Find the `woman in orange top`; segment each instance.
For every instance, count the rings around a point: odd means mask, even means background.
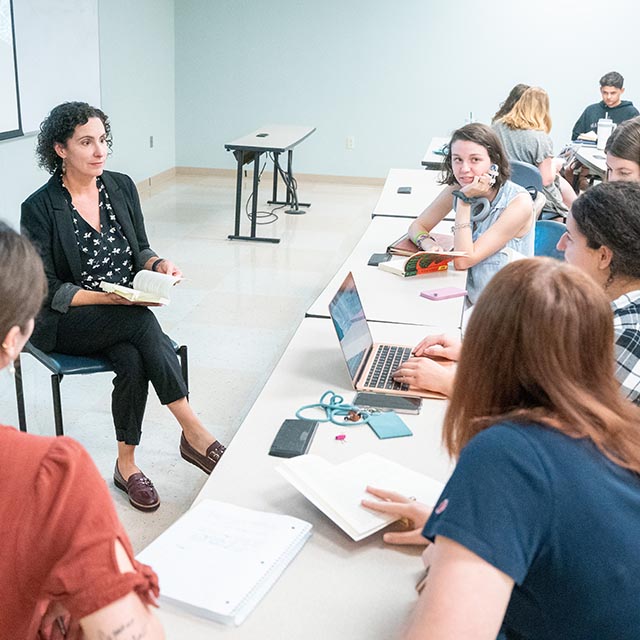
[[[0,638],[56,639],[83,637],[88,640],[117,636],[121,640],[140,638],[160,639],[165,636],[150,608],[158,594],[157,577],[151,569],[135,560],[130,542],[116,514],[105,484],[85,450],[70,438],[48,438],[26,434],[6,426],[0,426],[0,550],[0,600],[2,607],[0,618]],[[0,340],[0,368],[10,367],[30,335],[46,289],[44,271],[38,254],[27,239],[0,223]]]

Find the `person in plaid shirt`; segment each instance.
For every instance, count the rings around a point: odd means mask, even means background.
[[[558,243],[558,249],[564,251],[566,261],[584,270],[602,285],[612,304],[615,340],[615,374],[625,395],[636,404],[640,404],[640,183],[630,182],[612,182],[598,185],[587,190],[574,202],[567,219],[567,230]]]

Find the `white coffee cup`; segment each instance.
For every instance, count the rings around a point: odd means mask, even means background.
[[[616,126],[611,119],[605,118],[600,118],[597,123],[597,143],[596,145],[598,149],[604,149],[608,138]]]

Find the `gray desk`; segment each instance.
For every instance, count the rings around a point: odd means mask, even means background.
[[[438,183],[440,172],[415,169],[405,169],[391,168],[388,174],[380,197],[372,213],[372,217],[383,216],[388,217],[417,218],[431,202],[437,197],[444,187]],[[398,193],[398,189],[402,187],[410,187],[411,193]]]
[[[315,131],[314,127],[287,125],[268,125],[224,145],[226,150],[233,152],[237,162],[237,171],[235,221],[234,234],[228,235],[229,239],[251,240],[276,243],[280,240],[276,238],[260,238],[256,236],[257,214],[260,167],[260,158],[265,153],[272,153],[274,162],[273,191],[271,204],[281,204],[291,206],[285,213],[304,213],[299,206],[310,206],[310,203],[299,203],[293,177],[293,148],[303,141]],[[240,226],[242,203],[242,173],[244,164],[253,161],[253,178],[251,228],[249,236],[240,235]],[[289,152],[285,183],[287,190],[285,201],[277,201],[278,177],[281,172],[279,157],[285,151]]]
[[[358,543],[354,542],[283,479],[274,469],[279,461],[266,453],[282,419],[293,417],[298,406],[316,401],[329,388],[351,400],[353,393],[334,330],[328,320],[307,318],[303,322],[215,471],[207,481],[197,499],[205,497],[229,502],[246,507],[296,516],[313,523],[312,536],[300,553],[241,627],[226,627],[188,614],[163,604],[158,614],[170,640],[208,640],[219,637],[246,640],[330,639],[371,640],[397,637],[417,598],[414,588],[422,566],[418,549],[385,547],[380,532]],[[445,482],[452,470],[452,464],[440,446],[441,428],[446,401],[425,399],[421,416],[402,416],[415,434],[411,437],[379,441],[367,426],[341,427],[325,424],[318,429],[310,451],[335,463],[344,461],[366,451],[371,451]],[[416,343],[425,333],[423,328],[371,323],[374,340]],[[346,433],[346,442],[335,441],[335,434]],[[223,581],[225,576],[211,576]]]
[[[436,154],[435,151],[441,149],[443,145],[448,144],[450,139],[445,137],[433,137],[421,162],[422,166],[431,170],[440,170],[444,161],[444,156],[440,154]]]
[[[407,232],[409,221],[405,218],[380,217],[374,218],[351,254],[307,312],[307,316],[328,318],[328,305],[349,271],[353,273],[357,288],[361,297],[366,317],[369,321],[421,325],[425,327],[444,326],[455,330],[461,326],[465,298],[461,297],[438,301],[427,300],[419,295],[422,290],[444,287],[465,288],[466,271],[456,271],[450,263],[447,271],[406,278],[367,265],[371,253],[382,253],[393,242]],[[433,230],[439,233],[450,233],[451,222],[441,222]]]
[[[606,160],[606,155],[604,151],[594,146],[588,145],[578,145],[575,149],[577,159],[593,173],[604,179],[607,171]]]

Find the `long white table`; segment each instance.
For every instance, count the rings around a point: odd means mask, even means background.
[[[158,614],[171,640],[202,640],[219,637],[227,637],[240,640],[305,638],[322,640],[343,638],[368,640],[395,637],[415,604],[416,596],[414,589],[421,567],[418,549],[385,547],[380,532],[358,543],[354,542],[283,479],[274,469],[280,460],[266,454],[282,420],[293,417],[298,406],[318,401],[324,391],[331,389],[351,400],[353,392],[332,324],[324,319],[305,318],[220,463],[203,488],[196,501],[206,497],[246,507],[296,516],[313,523],[312,537],[256,609],[240,627],[224,627],[163,604]],[[338,464],[366,451],[371,451],[445,482],[452,470],[452,463],[440,447],[441,426],[447,402],[440,400],[425,400],[420,416],[402,415],[414,436],[380,441],[367,426],[343,427],[327,424],[320,424],[310,451]],[[371,323],[374,340],[414,344],[423,337],[425,328]],[[344,442],[334,440],[339,433],[347,434]],[[225,580],[224,574],[210,579]]]
[[[409,221],[403,218],[375,217],[354,250],[307,312],[307,316],[328,318],[328,305],[349,271],[353,273],[367,319],[373,321],[430,326],[445,326],[455,328],[461,327],[464,298],[459,297],[440,301],[431,301],[420,296],[420,291],[442,287],[465,287],[466,271],[456,271],[450,263],[447,271],[406,278],[385,271],[367,264],[372,253],[384,253],[387,246],[407,232]],[[450,233],[450,223],[442,222],[433,230],[442,233]]]
[[[444,137],[433,137],[421,162],[421,163],[426,169],[435,170],[440,170],[444,161],[444,156],[441,154],[435,153],[436,150],[440,150],[443,146],[449,143],[450,138]]]
[[[438,183],[440,173],[436,171],[427,171],[416,169],[407,169],[391,168],[388,174],[380,197],[373,212],[372,217],[380,216],[410,218],[417,218],[424,210],[437,196],[444,187]],[[411,187],[411,193],[398,193],[398,189],[402,187]]]
[[[593,173],[599,176],[603,179],[606,175],[607,170],[606,161],[606,155],[604,151],[594,146],[586,145],[578,145],[575,149],[577,159]]]

